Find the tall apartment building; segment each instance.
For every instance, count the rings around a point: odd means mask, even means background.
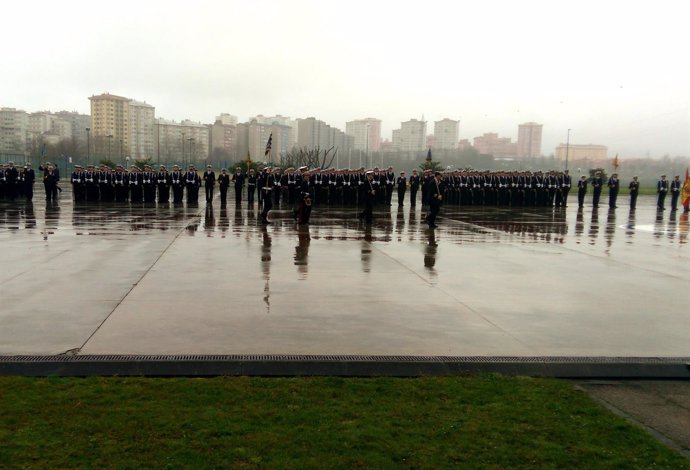
[[[434,147],[437,149],[456,149],[458,145],[459,133],[459,121],[446,118],[442,119],[442,120],[434,122]]]
[[[283,129],[280,133],[286,140],[282,141],[281,151],[287,152],[295,146],[296,142],[296,135],[297,121],[292,119],[289,117],[280,115],[270,116],[257,115],[257,116],[249,119],[249,122],[256,120],[259,124],[268,125],[275,125],[286,126],[291,128],[290,132],[287,135]]]
[[[376,152],[380,150],[381,144],[381,120],[373,118],[367,118],[346,122],[346,134],[354,137],[353,150]]]
[[[512,142],[510,138],[500,138],[497,133],[486,133],[482,136],[474,138],[474,148],[481,154],[493,155],[495,157],[515,157],[517,154],[517,144]]]
[[[288,125],[280,124],[278,120],[266,119],[262,116],[258,116],[262,122],[258,118],[253,118],[248,122],[237,125],[236,151],[238,160],[244,160],[248,156],[254,161],[273,163],[279,162],[281,157],[285,155],[291,150],[292,134],[292,128]],[[265,151],[268,140],[272,134],[272,146],[270,155],[265,155]]]
[[[152,158],[156,156],[155,127],[155,108],[148,104],[123,97],[107,93],[90,97],[91,104],[92,134],[94,153],[98,159],[108,155],[111,159],[119,154],[112,150],[115,146],[119,146],[120,153],[135,159],[141,159]]]
[[[128,155],[136,159],[154,158],[156,156],[155,151],[155,108],[147,103],[131,100],[128,107],[129,111],[129,136]]]
[[[29,133],[29,138],[32,146],[37,146],[43,143],[56,144],[61,141],[74,141],[86,154],[87,136],[86,128],[91,127],[91,117],[74,112],[62,111],[55,113],[48,111],[29,113],[28,119]]]
[[[237,124],[226,124],[222,119],[217,118],[210,130],[211,136],[211,145],[210,150],[211,154],[211,158],[225,160],[237,160],[238,156],[236,155],[237,145]]]
[[[578,144],[580,145],[569,144],[569,145],[561,143],[556,147],[555,154],[555,159],[562,161],[566,161],[566,153],[569,160],[582,160],[586,159],[595,160],[606,160],[608,157],[608,149],[605,145],[585,144]]]
[[[426,148],[426,122],[415,119],[410,120],[402,123],[400,129],[393,130],[393,145],[396,150],[404,152],[415,152],[423,150]]]
[[[332,127],[324,122],[313,117],[297,119],[298,136],[297,141],[297,146],[301,148],[304,147],[313,149],[317,147],[322,150],[326,150],[332,148],[337,149],[340,155],[348,154],[352,148],[354,140],[354,136],[349,136],[340,130]]]
[[[104,158],[111,158],[120,152],[113,152],[113,141],[118,144],[123,148],[129,148],[130,139],[129,110],[129,103],[131,99],[106,93],[99,95],[90,97],[91,107],[92,126],[91,135],[94,155],[97,159]]]
[[[18,159],[18,157],[23,157],[27,155],[29,139],[29,115],[25,111],[4,107],[0,109],[0,156],[4,159]]]
[[[208,160],[210,155],[211,133],[211,127],[200,123],[187,120],[180,122],[159,118],[156,126],[158,134],[156,139],[159,147],[161,161],[175,162],[182,165]],[[157,155],[151,155],[156,159]]]
[[[529,122],[518,125],[517,157],[522,158],[528,158],[539,157],[541,154],[542,136],[542,131],[543,125],[533,122]]]

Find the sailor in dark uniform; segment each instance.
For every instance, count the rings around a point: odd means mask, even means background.
[[[99,169],[95,174],[97,186],[98,186],[99,200],[105,202],[110,202],[114,201],[115,197],[114,189],[113,184],[113,174],[110,170],[106,165],[102,165]]]
[[[443,192],[442,175],[440,172],[436,172],[433,179],[428,182],[428,186],[426,191],[429,202],[430,209],[426,219],[429,228],[436,228],[436,219],[441,207],[443,198]]]
[[[633,176],[633,180],[629,183],[630,205],[630,210],[635,210],[636,206],[637,196],[638,198],[639,188],[640,184],[638,180],[638,176]]]
[[[399,176],[396,181],[398,197],[398,206],[403,206],[404,202],[405,194],[407,186],[407,180],[405,172],[401,171]]]
[[[420,183],[420,178],[417,173],[417,170],[413,170],[413,171],[409,179],[410,191],[410,203],[411,207],[415,207],[416,203],[417,195]]]
[[[32,167],[32,163],[26,163],[24,171],[24,182],[23,180],[24,188],[24,195],[27,201],[32,201],[33,197],[33,191],[35,179],[35,173]]]
[[[255,194],[257,186],[257,177],[255,173],[254,169],[250,169],[246,177],[247,189],[247,202],[249,206],[253,206],[254,202]]]
[[[227,202],[227,192],[230,182],[230,176],[227,172],[227,168],[223,168],[220,175],[218,177],[219,188],[220,192],[221,208],[226,206]]]
[[[129,176],[121,165],[117,165],[116,170],[113,176],[114,193],[115,201],[118,202],[126,202],[128,198],[129,186]]]
[[[44,176],[43,180],[46,193],[46,202],[55,202],[57,198],[57,190],[59,179],[59,175],[54,169],[53,164],[46,164],[45,167]]]
[[[160,165],[159,170],[156,175],[156,181],[158,192],[158,203],[169,203],[170,188],[172,181],[171,175],[166,169],[165,165]]]
[[[271,168],[267,168],[263,186],[260,190],[262,191],[263,206],[260,216],[262,224],[269,224],[270,222],[267,217],[269,212],[272,208],[273,204],[273,197],[272,193],[274,189],[274,179],[270,169]]]
[[[677,211],[678,201],[680,195],[682,190],[683,184],[680,180],[677,174],[670,183],[671,203],[671,211]]]
[[[71,182],[73,190],[73,197],[75,202],[80,202],[86,200],[85,183],[85,179],[83,170],[81,165],[75,165],[75,170],[71,176]]]
[[[139,203],[143,201],[143,175],[141,171],[137,165],[131,165],[129,175],[129,180],[130,202]]]
[[[300,200],[295,211],[295,219],[298,225],[302,225],[309,224],[310,216],[312,208],[312,201],[311,196],[309,192],[302,192],[300,195]]]
[[[145,165],[144,170],[142,174],[142,183],[143,197],[145,202],[150,203],[155,202],[156,196],[156,189],[157,183],[156,176],[157,176],[150,165]]]
[[[235,201],[237,207],[241,204],[242,192],[245,178],[241,171],[240,167],[237,167],[232,177],[232,180],[234,184],[235,194]]]
[[[194,165],[189,165],[188,170],[184,176],[184,181],[187,192],[187,203],[198,203],[198,195],[200,183],[200,178],[195,169]]]
[[[583,174],[578,182],[578,207],[583,207],[585,196],[587,192],[587,186],[588,184],[587,177]]]
[[[173,203],[178,204],[182,203],[184,194],[184,187],[185,183],[184,178],[184,173],[180,169],[179,165],[174,165],[170,176],[171,178],[171,186],[173,194]]]
[[[609,190],[609,208],[613,209],[617,208],[616,202],[620,186],[620,182],[618,179],[617,173],[613,173],[609,179],[607,183]]]
[[[592,179],[593,197],[592,204],[594,208],[598,208],[603,185],[603,180],[601,176],[601,172],[596,172],[594,177]]]
[[[376,196],[377,186],[374,185],[374,172],[370,170],[365,173],[366,179],[362,187],[362,196],[361,198],[364,202],[364,210],[359,215],[360,219],[364,219],[367,224],[371,224],[373,221],[373,207],[376,201]]]
[[[212,202],[213,198],[213,191],[216,180],[215,172],[213,172],[211,165],[207,165],[206,170],[203,175],[203,178],[205,189],[206,202]]]

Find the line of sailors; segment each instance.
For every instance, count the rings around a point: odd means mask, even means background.
[[[30,201],[33,199],[33,190],[35,179],[35,172],[29,162],[23,167],[16,167],[13,161],[11,161],[4,165],[0,164],[0,200],[14,200],[18,198],[25,198]]]
[[[192,203],[197,202],[202,180],[194,166],[190,165],[187,171],[182,171],[178,165],[174,166],[172,171],[168,171],[164,165],[160,166],[157,172],[148,164],[142,169],[133,164],[127,172],[122,165],[117,165],[114,170],[104,165],[97,167],[90,165],[85,168],[80,165],[75,165],[75,169],[70,176],[70,180],[73,190],[74,201],[137,202],[169,202],[171,198],[174,203],[182,203],[186,190],[186,201]]]
[[[148,164],[142,169],[133,164],[128,172],[120,164],[114,170],[104,165],[98,167],[76,165],[70,179],[75,201],[168,202],[182,203],[186,192],[186,202],[197,203],[202,184],[206,189],[206,201],[212,201],[214,185],[219,184],[222,206],[226,203],[227,193],[230,183],[234,185],[236,204],[240,204],[245,193],[249,204],[253,204],[255,196],[261,204],[266,197],[264,188],[268,188],[274,206],[282,202],[293,204],[300,202],[307,192],[314,205],[361,205],[367,199],[363,193],[367,180],[367,172],[364,168],[354,169],[287,168],[284,172],[278,168],[266,168],[244,172],[238,167],[231,176],[224,168],[217,177],[210,164],[201,176],[192,164],[184,171],[176,164],[170,172],[161,164],[157,172]],[[581,207],[590,184],[593,191],[592,205],[598,207],[602,188],[608,186],[609,206],[614,209],[620,184],[616,172],[604,183],[599,172],[590,179],[583,175],[574,185],[569,172],[491,171],[457,170],[443,172],[444,204],[461,205],[531,206],[566,206],[570,189],[577,189],[578,202]],[[374,204],[392,205],[393,195],[397,193],[398,205],[403,206],[408,188],[410,193],[410,205],[415,206],[419,189],[422,194],[422,205],[429,205],[425,189],[434,176],[430,170],[419,173],[415,169],[408,178],[404,171],[396,175],[392,167],[381,169],[376,167],[369,171],[376,194]],[[9,199],[20,197],[32,198],[35,174],[29,162],[21,168],[10,162],[0,168],[0,198]],[[672,209],[676,210],[682,184],[678,175],[670,182],[664,174],[657,183],[658,208],[663,210],[666,194],[671,193]],[[60,176],[56,166],[46,163],[38,168],[42,171],[47,200],[55,199],[60,188],[58,184]],[[640,181],[635,176],[629,185],[631,208],[635,208]]]

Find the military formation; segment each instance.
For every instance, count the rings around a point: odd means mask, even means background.
[[[186,203],[197,203],[202,186],[206,201],[214,200],[214,188],[218,187],[221,205],[227,204],[228,190],[233,185],[235,205],[241,204],[244,197],[250,206],[256,202],[263,207],[263,218],[273,207],[288,203],[304,216],[304,205],[357,206],[364,208],[362,218],[368,220],[373,206],[405,205],[407,196],[410,206],[415,207],[421,192],[421,205],[430,207],[438,201],[446,205],[472,206],[537,207],[567,207],[570,192],[577,190],[578,207],[582,207],[591,188],[593,208],[599,206],[602,189],[608,186],[608,206],[615,209],[621,182],[615,172],[605,181],[598,172],[591,179],[583,175],[574,183],[568,171],[558,172],[448,170],[435,175],[429,170],[412,172],[408,177],[405,172],[395,173],[392,167],[368,169],[275,168],[269,167],[244,171],[238,167],[231,173],[223,168],[217,176],[210,164],[201,174],[193,164],[184,169],[175,164],[170,170],[163,164],[157,167],[132,165],[129,170],[119,165],[113,169],[107,166],[75,166],[69,178],[74,201]],[[0,199],[32,198],[36,175],[30,163],[19,168],[11,162],[0,167]],[[666,195],[670,193],[672,210],[677,210],[682,184],[678,176],[669,181],[664,174],[657,183],[657,208],[664,211]],[[48,201],[55,200],[60,189],[60,174],[57,166],[47,162],[38,167]],[[639,182],[636,176],[629,182],[630,208],[635,209],[639,190]]]

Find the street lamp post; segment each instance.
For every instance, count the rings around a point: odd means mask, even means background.
[[[108,142],[108,159],[110,162],[111,158],[111,143],[113,136],[114,135],[110,134],[108,136],[107,134]]]
[[[568,166],[569,146],[569,138],[571,130],[570,127],[567,131],[567,135],[566,152],[565,165],[565,169],[568,170]]]
[[[365,163],[367,170],[369,167],[369,160],[368,162],[369,154],[369,131],[370,125],[368,122],[366,125],[366,146],[365,159]]]
[[[87,134],[87,167],[90,163],[90,127],[86,127],[85,129]]]
[[[185,134],[186,133],[182,132],[182,165],[185,166],[186,166],[185,157]]]

